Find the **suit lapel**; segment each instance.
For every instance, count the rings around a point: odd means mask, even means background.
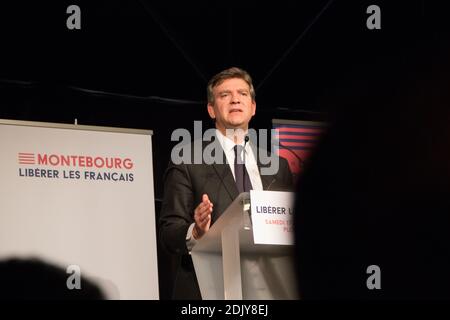
[[[238,195],[238,191],[230,168],[228,164],[213,164],[213,167],[219,177],[220,180],[223,184],[231,199],[232,200],[234,200]]]
[[[264,190],[266,190],[271,187],[276,179],[275,180],[275,176],[271,175],[262,175],[261,172],[261,168],[269,167],[271,165],[269,164],[262,164],[260,161],[260,157],[256,155],[257,150],[254,148],[253,151],[255,155],[257,159],[258,168],[262,183],[263,189]],[[253,144],[252,147],[254,147],[255,146]]]
[[[275,178],[273,176],[265,175],[261,175],[261,172],[260,175],[263,187],[263,190],[267,190],[271,185],[274,181]]]
[[[214,169],[225,189],[229,195],[232,202],[238,195],[238,190],[236,186],[234,178],[229,165],[226,161],[226,157],[224,152],[222,148],[218,142],[216,137],[217,146],[216,151],[220,150],[221,154],[221,158],[224,162],[223,164],[213,163],[212,165]],[[204,147],[211,142],[204,142],[203,147]]]
[[[275,179],[275,177],[271,175],[262,175],[261,172],[261,168],[263,167],[267,167],[267,165],[262,165],[258,163],[258,167],[262,183],[263,187],[263,190],[267,190],[273,183]]]

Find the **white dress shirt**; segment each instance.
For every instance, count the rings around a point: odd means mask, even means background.
[[[253,190],[263,190],[262,182],[261,179],[256,159],[251,146],[250,143],[247,143],[244,150],[245,154],[245,166],[251,182]],[[221,146],[224,151],[226,157],[234,178],[235,180],[234,163],[235,159],[235,155],[234,148],[236,144],[230,139],[223,135],[220,131],[216,129],[216,135],[219,142]],[[240,145],[244,148],[244,141]]]

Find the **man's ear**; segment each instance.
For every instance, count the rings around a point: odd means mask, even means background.
[[[215,113],[213,105],[212,105],[209,103],[208,102],[207,108],[209,116],[213,119],[215,119],[216,115],[215,117]]]

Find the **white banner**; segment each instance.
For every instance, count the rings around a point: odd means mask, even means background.
[[[65,269],[70,265],[80,266],[81,275],[91,279],[105,291],[110,299],[159,299],[158,283],[151,133],[146,131],[46,124],[0,120],[0,245],[0,259],[36,257]]]
[[[294,212],[295,194],[291,192],[267,191],[260,191],[250,190],[251,208],[251,212],[254,240],[254,244],[294,245],[293,216]]]

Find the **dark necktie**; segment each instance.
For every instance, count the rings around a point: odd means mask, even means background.
[[[239,145],[234,146],[235,157],[234,166],[235,180],[237,188],[239,193],[246,192],[250,191],[252,189],[252,185],[249,176],[242,158],[243,150],[243,146]]]

